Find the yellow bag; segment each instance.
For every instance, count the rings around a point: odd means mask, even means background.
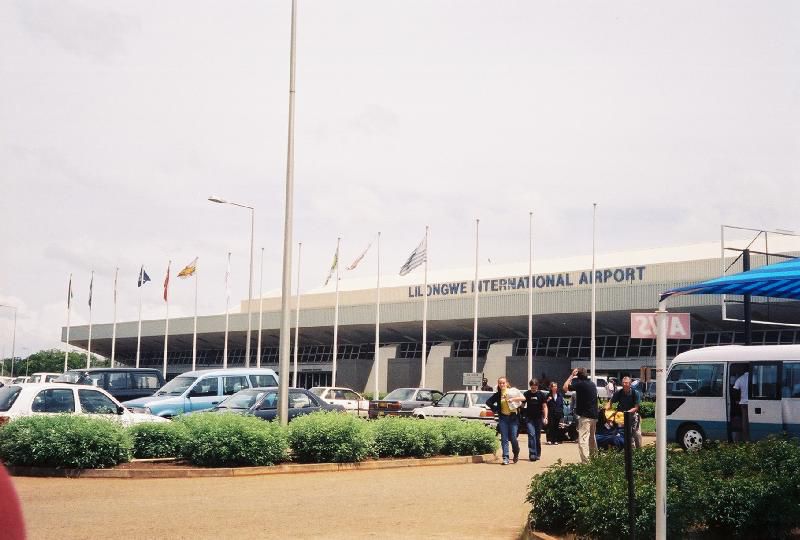
[[[607,410],[604,412],[606,420],[610,420],[614,422],[620,426],[624,425],[624,412],[611,410]]]

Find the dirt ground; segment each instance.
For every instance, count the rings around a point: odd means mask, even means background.
[[[521,462],[508,466],[492,463],[337,472],[273,475],[256,477],[159,479],[75,479],[14,477],[14,482],[23,505],[29,539],[123,538],[127,539],[176,538],[337,538],[357,539],[472,538],[517,539],[530,509],[524,500],[530,479],[560,458],[566,462],[578,461],[578,447],[573,443],[543,447],[543,459],[534,463],[527,460],[527,439],[520,435]]]

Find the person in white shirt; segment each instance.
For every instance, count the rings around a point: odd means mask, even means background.
[[[741,411],[741,421],[742,425],[741,436],[742,441],[749,441],[749,426],[748,403],[749,372],[744,372],[735,382],[733,388],[738,390],[740,394],[739,404]]]

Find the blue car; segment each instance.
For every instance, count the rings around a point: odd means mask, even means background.
[[[243,390],[231,396],[215,407],[203,412],[208,413],[228,413],[251,414],[264,420],[273,420],[277,417],[278,387],[256,388]],[[331,411],[346,411],[343,406],[330,404],[305,389],[290,388],[288,397],[289,411],[289,421],[298,416],[322,410]]]

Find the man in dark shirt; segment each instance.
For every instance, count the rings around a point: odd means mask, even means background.
[[[537,379],[532,379],[529,383],[529,389],[523,393],[526,401],[525,415],[528,438],[529,458],[530,461],[536,461],[540,459],[541,455],[541,434],[542,426],[547,424],[547,420],[548,412],[546,402],[546,395],[539,391],[539,384]]]
[[[610,409],[613,404],[616,403],[618,412],[629,412],[634,413],[632,426],[634,437],[634,444],[636,448],[641,448],[642,444],[642,440],[639,413],[638,413],[641,400],[639,393],[631,386],[631,378],[627,376],[622,378],[622,388],[615,393],[611,399],[606,403],[605,408]]]
[[[595,436],[596,425],[598,417],[597,396],[597,389],[595,383],[588,378],[585,367],[573,370],[563,386],[564,393],[574,391],[574,398],[575,402],[574,411],[578,419],[578,434],[579,452],[582,462],[588,462],[591,456],[597,452],[597,444]]]

